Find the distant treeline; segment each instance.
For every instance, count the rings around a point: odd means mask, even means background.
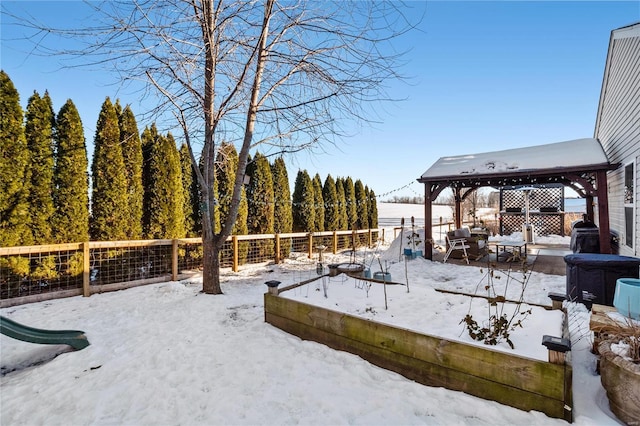
[[[420,196],[398,196],[396,195],[385,201],[385,202],[390,203],[413,204],[424,204],[424,198]]]
[[[0,246],[10,246],[103,240],[161,239],[199,236],[202,228],[202,206],[199,188],[195,180],[189,153],[185,143],[178,150],[172,133],[160,134],[154,122],[140,133],[135,117],[129,105],[123,108],[117,99],[114,105],[107,96],[99,115],[94,138],[94,151],[90,172],[83,128],[79,113],[71,100],[67,100],[56,116],[48,91],[41,97],[36,91],[28,100],[26,112],[21,109],[19,95],[8,75],[0,70],[0,97],[3,118],[0,122]],[[284,159],[276,158],[272,163],[257,151],[249,160],[246,173],[248,180],[244,187],[234,234],[259,234],[377,228],[378,223],[375,193],[359,180],[328,175],[323,182],[317,173],[312,179],[306,170],[299,170],[292,195]],[[238,156],[234,145],[222,142],[216,155],[216,183],[213,189],[217,203],[213,220],[216,233],[229,212]]]

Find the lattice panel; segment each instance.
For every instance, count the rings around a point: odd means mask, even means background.
[[[558,211],[564,210],[564,186],[552,186],[548,185],[544,187],[535,187],[536,189],[530,191],[529,198],[529,202],[530,210],[538,210],[548,208],[554,208]],[[524,210],[525,204],[525,191],[512,187],[506,187],[501,190],[501,210],[519,208]]]
[[[533,185],[534,189],[529,192],[529,200],[530,222],[535,228],[536,235],[540,236],[553,235],[564,235],[564,185]],[[501,210],[500,231],[501,235],[509,235],[515,232],[522,232],[522,226],[525,222],[525,192],[519,187],[503,187],[500,193],[501,197],[500,202]]]
[[[552,214],[534,214],[536,213],[530,215],[530,222],[534,227],[536,236],[558,235],[564,236],[564,213]],[[501,235],[510,235],[515,232],[522,232],[522,226],[525,222],[525,218],[524,214],[503,214],[501,216]]]

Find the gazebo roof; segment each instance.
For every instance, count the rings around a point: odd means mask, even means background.
[[[581,196],[587,198],[587,220],[595,220],[593,198],[598,197],[598,214],[600,229],[600,248],[604,254],[610,252],[607,181],[607,171],[616,169],[619,165],[610,163],[598,139],[586,138],[544,145],[467,155],[443,157],[438,160],[417,181],[425,184],[425,223],[432,223],[432,203],[445,188],[449,187],[454,190],[456,227],[462,227],[461,205],[466,197],[474,193],[477,188],[488,186],[494,187],[517,186],[532,184],[541,185],[558,183],[571,187]],[[432,241],[432,227],[426,226],[425,231],[425,241]],[[432,246],[429,242],[425,247],[425,256],[432,260]]]
[[[598,170],[610,170],[614,168],[610,163],[599,141],[592,138],[585,138],[550,144],[475,154],[443,157],[434,163],[417,181],[421,182],[446,183],[455,186],[501,186],[528,183],[540,183],[563,182],[565,174],[571,173],[592,172]]]

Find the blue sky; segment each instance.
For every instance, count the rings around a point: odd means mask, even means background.
[[[354,126],[350,138],[340,141],[340,147],[325,146],[325,153],[303,153],[287,159],[291,181],[301,167],[313,175],[349,176],[363,181],[383,200],[396,195],[423,195],[423,187],[414,181],[440,157],[538,145],[593,136],[596,115],[608,45],[611,30],[640,21],[640,1],[617,1],[492,1],[432,1],[413,4],[427,11],[417,30],[399,40],[399,49],[410,49],[402,73],[410,77],[407,81],[390,83],[388,90],[392,97],[406,100],[384,105],[380,111],[381,122],[374,125]],[[35,89],[41,94],[48,90],[57,112],[69,97],[79,109],[90,151],[99,111],[105,97],[120,98],[122,104],[131,104],[134,113],[141,113],[140,100],[132,94],[117,89],[111,76],[81,69],[61,70],[55,60],[28,54],[28,47],[19,41],[20,30],[8,24],[7,16],[2,16],[0,66],[9,75],[20,94],[23,107]],[[79,2],[3,2],[3,8],[36,16],[52,16],[72,22],[83,18],[84,13]],[[141,131],[149,123],[138,122]]]

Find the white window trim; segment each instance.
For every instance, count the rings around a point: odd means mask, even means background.
[[[624,244],[626,248],[634,251],[636,250],[635,243],[637,234],[636,217],[636,206],[638,195],[638,182],[637,178],[638,174],[638,166],[635,158],[633,158],[629,161],[625,162],[623,174],[623,188],[626,187],[626,170],[629,165],[633,165],[632,187],[633,185],[633,203],[625,203],[623,192],[623,219],[625,226],[625,239]],[[632,208],[632,233],[633,237],[630,246],[626,240],[626,208]]]

